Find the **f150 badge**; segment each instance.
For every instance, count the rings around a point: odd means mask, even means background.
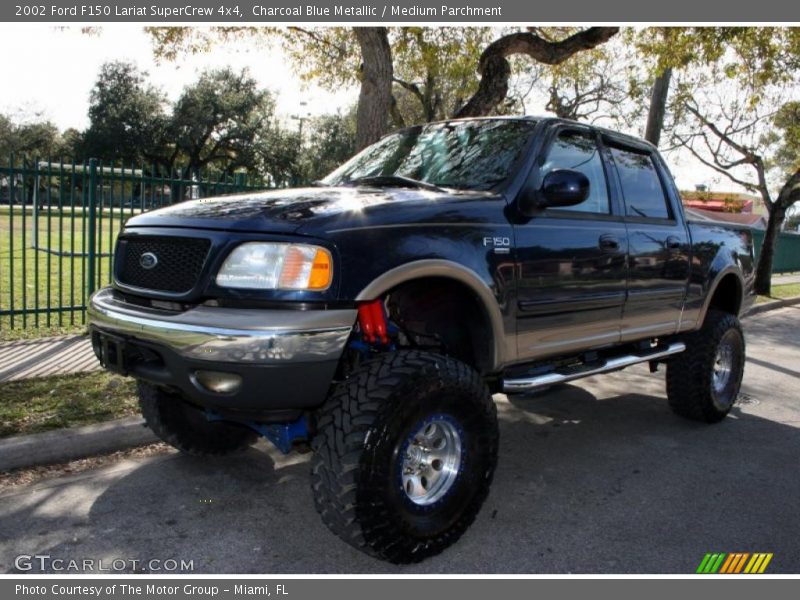
[[[486,247],[493,247],[495,252],[501,254],[506,254],[510,252],[511,242],[510,237],[483,237],[483,245]]]

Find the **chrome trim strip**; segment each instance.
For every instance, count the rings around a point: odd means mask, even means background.
[[[598,374],[621,369],[638,363],[651,361],[685,351],[685,344],[681,342],[676,342],[663,349],[655,352],[639,355],[626,355],[609,359],[604,365],[594,368],[565,374],[553,372],[533,377],[516,379],[504,379],[503,384],[504,393],[519,393],[570,381]]]
[[[254,364],[284,364],[288,362],[308,362],[324,360],[338,360],[350,334],[357,314],[356,310],[282,311],[212,307],[200,307],[178,314],[161,311],[150,311],[115,300],[110,289],[106,288],[91,296],[88,312],[90,324],[98,329],[144,341],[164,345],[187,358],[208,361]]]

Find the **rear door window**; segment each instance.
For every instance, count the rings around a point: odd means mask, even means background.
[[[641,153],[611,146],[611,152],[619,177],[627,216],[634,217],[656,219],[671,219],[671,212],[665,192],[651,155],[647,153]]]

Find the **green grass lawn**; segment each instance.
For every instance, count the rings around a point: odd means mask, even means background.
[[[80,210],[73,211],[44,210],[39,213],[37,249],[33,247],[33,218],[30,206],[26,212],[16,206],[12,214],[6,205],[0,212],[0,310],[46,308],[66,307],[63,311],[56,312],[0,317],[0,341],[30,336],[32,331],[39,330],[39,335],[78,330],[83,325],[81,311],[68,309],[83,304],[85,300],[84,284],[88,230],[87,220]],[[113,213],[105,211],[97,231],[98,251],[105,255],[111,254],[121,224],[119,210]],[[102,256],[97,266],[101,282],[110,281],[110,257]],[[66,254],[62,257],[45,249]]]
[[[773,284],[771,288],[771,296],[758,296],[757,303],[762,303],[772,301],[778,299],[785,299],[800,296],[800,283],[793,284],[781,284],[777,285]]]
[[[16,435],[33,433],[99,422],[136,414],[138,407],[133,380],[102,372],[40,378],[11,382],[0,383],[0,438]]]

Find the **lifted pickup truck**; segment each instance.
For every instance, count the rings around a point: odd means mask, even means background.
[[[195,454],[221,454],[242,450],[263,434],[283,451],[312,447],[311,480],[317,509],[326,525],[345,541],[374,556],[397,563],[417,562],[452,545],[472,523],[487,495],[498,455],[498,421],[491,393],[519,394],[638,363],[666,364],[667,401],[675,413],[694,420],[716,422],[727,416],[738,394],[745,360],[745,344],[737,316],[753,302],[753,243],[748,231],[687,222],[674,181],[654,147],[638,139],[573,122],[544,118],[485,118],[420,125],[386,135],[313,187],[186,202],[130,218],[119,237],[114,260],[114,283],[91,298],[90,321],[94,348],[103,366],[137,378],[143,416],[156,434],[180,450]]]

